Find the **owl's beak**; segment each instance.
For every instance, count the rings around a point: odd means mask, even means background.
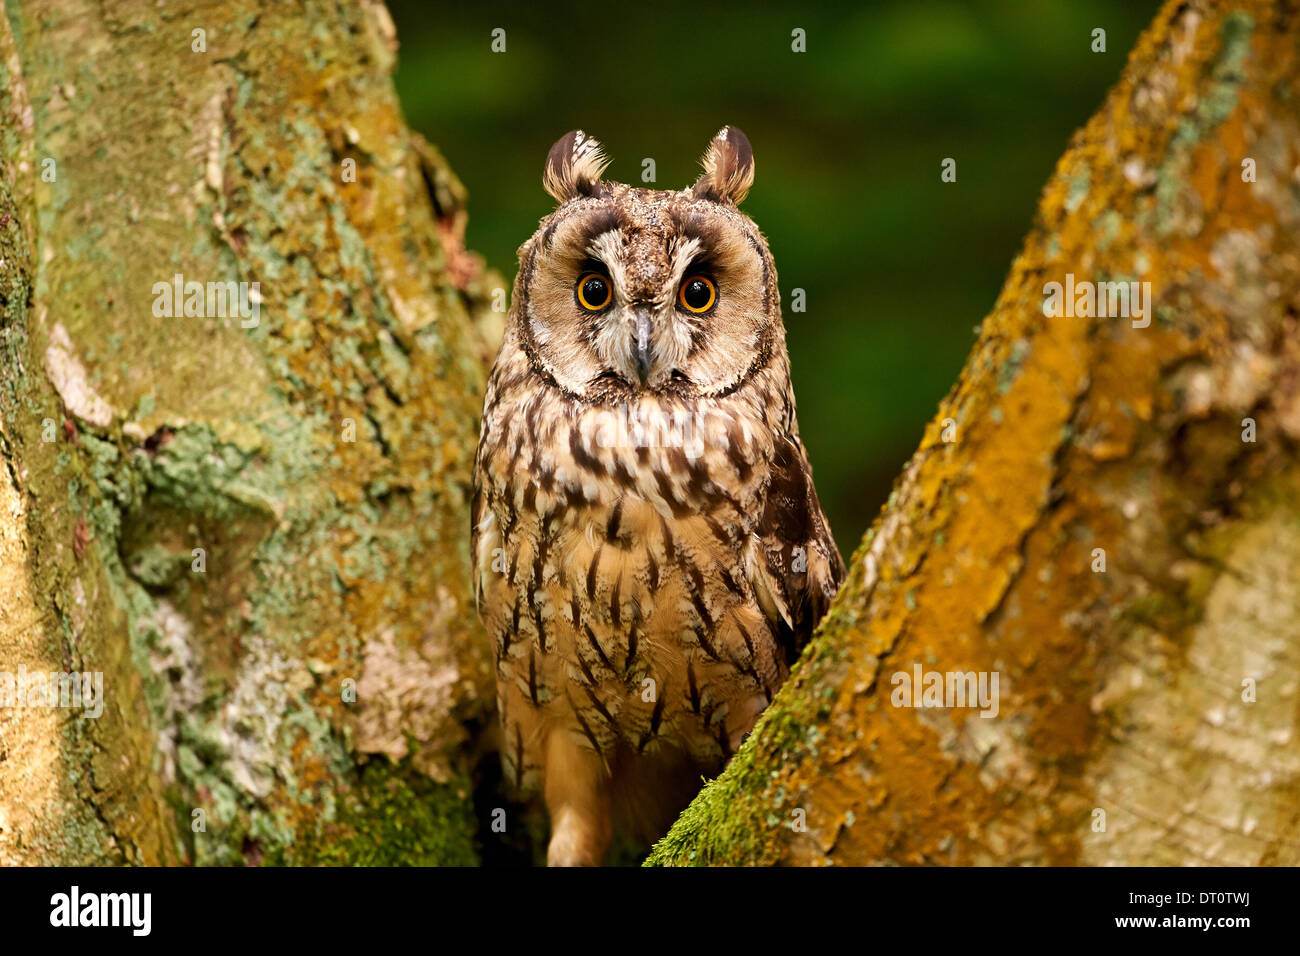
[[[635,358],[638,375],[643,386],[648,381],[651,365],[651,331],[652,323],[651,314],[648,310],[638,309],[634,311],[635,329]]]

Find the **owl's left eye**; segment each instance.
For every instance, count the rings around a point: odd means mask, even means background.
[[[717,288],[713,281],[704,275],[693,275],[686,278],[680,287],[678,296],[679,304],[686,310],[694,314],[703,314],[713,307],[717,298]]]
[[[609,281],[603,276],[597,273],[585,273],[578,281],[575,291],[575,297],[582,308],[590,312],[598,312],[608,306],[612,298],[612,291]]]

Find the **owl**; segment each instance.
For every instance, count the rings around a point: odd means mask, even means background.
[[[476,607],[494,648],[505,774],[524,791],[543,795],[550,821],[549,865],[601,864],[615,831],[646,841],[659,837],[697,790],[701,776],[717,773],[767,706],[838,589],[845,570],[818,500],[797,423],[773,257],[755,223],[737,209],[755,178],[752,150],[742,131],[727,126],[709,143],[698,182],[680,191],[635,188],[601,179],[607,162],[597,141],[576,130],[556,141],[546,160],[542,185],[559,204],[521,248],[505,337],[488,382],[474,472],[472,542]]]

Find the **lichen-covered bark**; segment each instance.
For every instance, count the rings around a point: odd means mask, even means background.
[[[848,581],[809,651],[736,759],[697,799],[651,856],[651,863],[1300,864],[1300,247],[1300,12],[1286,4],[1171,0],[1138,44],[1116,89],[1071,144],[1046,188],[1035,225],[957,382],[855,556]],[[1146,328],[1124,318],[1047,318],[1043,286],[1069,273],[1084,281],[1150,281],[1155,317]],[[977,709],[895,707],[893,674],[996,671],[1001,679],[998,716],[982,718]],[[1244,418],[1256,422],[1257,441],[1244,441]],[[1257,181],[1242,181],[1249,158]]]
[[[467,725],[485,718],[491,677],[468,598],[467,491],[483,377],[485,276],[463,249],[463,193],[434,150],[405,129],[390,81],[396,42],[383,3],[149,2],[5,1],[0,19],[0,379],[0,671],[103,671],[107,705],[98,721],[61,708],[0,709],[0,863],[473,862],[473,823],[463,751]],[[184,281],[259,283],[259,320],[157,313],[154,284]]]

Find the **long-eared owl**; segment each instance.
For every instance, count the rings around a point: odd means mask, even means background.
[[[506,334],[487,389],[474,474],[473,543],[475,602],[495,651],[505,773],[526,791],[542,791],[551,820],[550,864],[600,864],[617,827],[647,840],[659,836],[698,788],[701,775],[717,773],[769,703],[836,592],[845,570],[818,500],[798,430],[773,256],[756,225],[736,208],[754,181],[753,153],[743,132],[727,126],[710,142],[698,182],[681,191],[639,189],[601,179],[606,163],[598,143],[578,130],[561,137],[547,157],[542,184],[559,204],[521,249]]]

